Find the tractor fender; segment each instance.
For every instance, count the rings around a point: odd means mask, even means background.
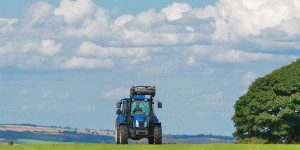
[[[152,121],[151,121],[153,124],[157,122],[159,122],[156,116],[153,116],[152,119]]]
[[[117,118],[118,119],[120,124],[124,123],[125,120],[123,116],[122,115],[118,115]]]

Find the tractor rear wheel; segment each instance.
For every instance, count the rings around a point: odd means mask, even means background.
[[[154,128],[154,144],[162,144],[162,129],[160,125],[155,125]]]
[[[126,125],[121,125],[119,126],[120,128],[120,137],[119,135],[120,139],[118,140],[120,140],[120,144],[128,144],[128,126]]]

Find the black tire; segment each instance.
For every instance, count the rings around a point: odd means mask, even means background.
[[[155,125],[154,128],[154,144],[162,144],[162,129],[160,125]]]
[[[126,125],[121,125],[119,126],[120,128],[120,137],[119,135],[120,139],[118,140],[120,140],[120,144],[128,144],[128,126]]]
[[[154,138],[149,137],[148,140],[148,144],[153,144],[154,142]]]
[[[115,142],[116,144],[120,144],[120,135],[119,122],[120,121],[116,120],[115,127]]]

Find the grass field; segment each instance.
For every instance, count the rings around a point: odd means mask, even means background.
[[[137,144],[127,145],[93,144],[55,144],[53,145],[16,145],[14,146],[0,145],[0,150],[54,150],[52,149],[59,150],[77,150],[75,149],[82,150],[98,150],[102,149],[107,150],[105,149],[112,150],[116,149],[127,150],[182,150],[186,149],[191,150],[300,150],[300,145],[250,145],[228,144],[183,144],[161,145],[147,145]]]
[[[59,142],[45,141],[39,140],[25,139],[18,139],[17,141],[13,141],[17,144],[26,145],[35,145],[46,144],[50,145],[51,144],[69,144],[65,142]],[[71,144],[73,143],[68,143]]]

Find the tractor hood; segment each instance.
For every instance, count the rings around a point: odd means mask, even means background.
[[[145,116],[134,116],[134,121],[145,122],[147,120]]]

